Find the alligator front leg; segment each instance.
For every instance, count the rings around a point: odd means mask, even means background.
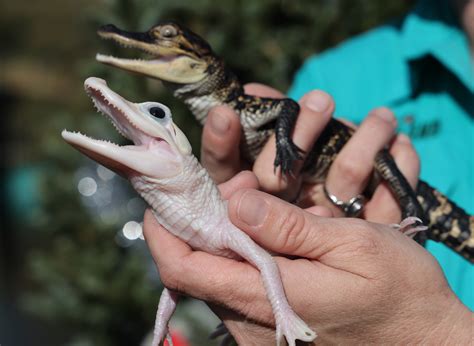
[[[294,161],[302,159],[302,155],[303,151],[297,146],[294,143],[291,137],[300,109],[299,104],[290,99],[280,100],[280,106],[279,115],[276,121],[275,133],[276,137],[276,155],[274,163],[274,168],[281,167],[281,172],[286,175],[291,173]]]

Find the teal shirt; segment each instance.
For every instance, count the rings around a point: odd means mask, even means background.
[[[470,213],[474,214],[474,181],[473,177],[474,153],[474,66],[465,34],[455,23],[454,16],[444,0],[423,0],[399,23],[383,26],[354,38],[322,54],[309,58],[297,74],[289,93],[296,100],[311,89],[322,89],[332,95],[336,104],[336,115],[357,122],[361,122],[372,108],[386,105],[395,112],[399,125],[399,131],[410,136],[421,158],[421,178],[437,188]],[[426,247],[437,258],[454,292],[470,309],[474,311],[474,266],[443,245],[428,240]]]

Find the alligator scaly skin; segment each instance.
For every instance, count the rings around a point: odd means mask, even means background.
[[[212,50],[208,43],[202,38],[189,30],[175,23],[166,23],[155,27],[144,33],[128,33],[110,26],[102,30],[127,37],[127,46],[131,40],[139,43],[146,37],[146,43],[152,45],[161,40],[153,35],[158,28],[173,26],[176,36],[177,48],[169,48],[172,54],[173,49],[192,56],[206,65],[206,75],[201,81],[186,84],[164,82],[173,92],[175,96],[185,103],[199,122],[203,125],[211,108],[218,105],[228,105],[239,115],[243,132],[243,138],[240,145],[244,158],[250,162],[254,161],[271,134],[276,133],[277,155],[274,167],[280,167],[283,173],[290,173],[293,160],[301,158],[301,153],[291,140],[291,134],[299,112],[299,104],[290,99],[277,99],[251,96],[244,93],[242,85],[236,76]],[[402,219],[412,215],[418,217],[430,227],[428,231],[419,233],[417,240],[422,243],[426,240],[419,237],[424,237],[443,243],[470,261],[474,263],[474,222],[472,217],[442,194],[421,180],[414,192],[398,168],[388,151],[384,150],[377,155],[374,165],[375,169],[370,186],[374,186],[380,178],[386,181],[397,199],[402,210]],[[351,136],[353,131],[339,121],[332,119],[315,144],[314,148],[308,153],[302,173],[306,182],[324,182],[330,166],[339,152]],[[138,48],[153,54],[149,49],[136,44]]]
[[[388,182],[391,189],[399,201],[402,211],[402,218],[410,216],[417,216],[429,226],[429,231],[418,233],[416,240],[422,243],[428,238],[443,243],[468,260],[474,263],[474,218],[468,214],[445,196],[425,182],[420,181],[415,192],[410,186],[399,170],[390,154],[383,150],[377,158],[375,164],[375,173],[372,179],[378,180],[378,175]],[[287,133],[282,138],[289,138],[298,114],[299,108],[298,104],[290,99],[277,99],[258,97],[245,94],[242,86],[232,72],[224,68],[222,72],[228,76],[222,80],[232,81],[227,85],[222,85],[217,91],[198,97],[192,96],[188,93],[182,93],[182,89],[175,89],[174,94],[186,104],[200,122],[204,124],[207,114],[212,107],[218,105],[228,105],[240,116],[244,136],[241,145],[244,158],[251,162],[255,160],[270,135],[275,132],[281,131]],[[313,181],[324,182],[330,166],[339,152],[352,135],[352,129],[335,119],[332,119],[320,136],[306,158],[302,172],[306,181]],[[277,145],[281,145],[282,141],[277,139]],[[199,108],[194,106],[199,99]],[[287,141],[283,146],[293,142]]]

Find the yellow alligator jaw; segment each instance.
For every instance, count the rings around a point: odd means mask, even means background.
[[[102,63],[110,65],[132,72],[134,72],[165,81],[182,84],[189,84],[198,82],[206,76],[206,65],[188,57],[182,56],[166,60],[155,59],[157,60],[124,59],[100,54],[96,54],[96,60]]]

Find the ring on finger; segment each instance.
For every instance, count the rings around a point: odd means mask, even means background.
[[[325,184],[323,184],[323,189],[326,196],[333,204],[342,210],[347,217],[357,217],[362,211],[365,205],[366,199],[363,195],[360,194],[352,198],[346,202],[339,199],[333,194],[329,192]]]

